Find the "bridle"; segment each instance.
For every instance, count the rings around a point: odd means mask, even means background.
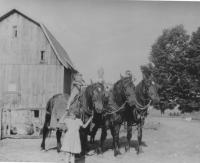
[[[116,102],[112,103],[112,105],[109,105],[109,106],[111,110],[108,111],[107,109],[104,115],[104,116],[107,115],[111,115],[120,111],[123,110],[128,101],[127,100],[128,97],[127,97],[126,93],[127,87],[131,85],[132,84],[133,84],[132,81],[130,78],[124,78],[126,79],[121,79],[122,81],[121,80],[122,84],[121,82],[122,86],[123,96],[122,96],[124,100],[124,103],[120,106],[117,105]],[[132,85],[132,87],[133,86],[135,85]]]
[[[128,78],[123,79],[122,84],[122,88],[124,97],[126,100],[127,102],[128,95],[127,97],[126,90],[127,92],[127,87],[134,87],[131,89],[135,89],[134,86],[134,85],[131,78],[127,77]]]
[[[100,83],[95,83],[97,84],[93,85],[92,94],[92,100],[91,98],[92,102],[93,107],[92,105],[93,108],[94,106],[96,113],[97,111],[95,107],[95,103],[99,98],[97,99],[95,97],[95,101],[94,99],[94,96],[96,96],[94,93],[94,91],[99,93],[98,94],[97,96],[99,96],[100,93],[102,96],[104,95],[104,85]],[[103,97],[101,97],[100,98],[102,98],[102,102],[103,101]]]
[[[138,102],[137,97],[135,98],[136,108],[140,110],[147,110],[151,104],[152,101],[149,96],[149,90],[151,85],[149,85],[145,83],[143,83],[143,84],[145,88],[142,89],[142,94],[144,95],[148,94],[148,97],[143,96],[143,100],[146,104],[147,101],[149,103],[147,105],[143,105]],[[141,81],[144,82],[146,81]]]

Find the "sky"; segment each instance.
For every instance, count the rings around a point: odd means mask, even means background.
[[[151,51],[151,47],[156,40],[162,33],[163,29],[171,28],[177,25],[182,24],[189,34],[197,30],[200,25],[200,2],[168,2],[154,1],[98,0],[14,0],[0,0],[0,15],[2,15],[14,8],[18,10],[33,19],[44,24],[66,50],[78,71],[83,74],[84,79],[88,82],[92,79],[94,81],[98,80],[98,75],[97,71],[102,68],[104,69],[104,77],[105,81],[112,83],[120,79],[120,74],[124,74],[126,70],[131,70],[136,79],[136,83],[140,81],[142,77],[140,66],[149,63],[149,56]]]

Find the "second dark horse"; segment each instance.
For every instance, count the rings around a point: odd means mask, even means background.
[[[124,122],[126,118],[125,111],[124,113],[124,109],[126,106],[133,107],[135,104],[135,87],[132,81],[132,77],[122,77],[122,79],[116,82],[114,85],[113,89],[109,92],[107,100],[105,105],[105,109],[102,118],[102,129],[101,142],[99,150],[102,153],[104,149],[103,145],[107,135],[107,129],[110,129],[113,139],[114,156],[116,156],[120,154],[119,139],[119,133],[122,122]]]

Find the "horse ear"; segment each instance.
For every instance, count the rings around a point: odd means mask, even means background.
[[[143,73],[143,79],[146,80],[147,80],[147,76]]]
[[[123,77],[120,72],[120,78],[123,79]]]
[[[92,79],[91,78],[90,81],[92,85],[93,83]]]

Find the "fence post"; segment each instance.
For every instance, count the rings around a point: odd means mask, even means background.
[[[11,106],[8,111],[8,136],[10,136],[11,128]]]

